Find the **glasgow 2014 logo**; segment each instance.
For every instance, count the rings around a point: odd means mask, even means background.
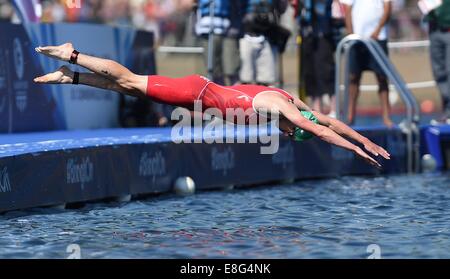
[[[89,157],[82,158],[84,159],[71,158],[67,161],[66,168],[67,173],[66,176],[67,184],[80,184],[82,189],[84,189],[85,185],[94,181],[94,165],[91,161]]]

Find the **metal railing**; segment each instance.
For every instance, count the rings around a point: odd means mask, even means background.
[[[350,73],[349,69],[350,67],[349,55],[350,51],[357,43],[365,45],[371,54],[377,62],[383,71],[396,88],[404,102],[406,107],[406,118],[402,130],[406,134],[407,140],[407,164],[408,172],[412,173],[420,171],[420,132],[418,126],[420,119],[420,109],[417,101],[405,83],[402,78],[381,47],[377,42],[371,39],[365,39],[355,34],[345,37],[338,45],[336,55],[336,78],[335,82],[336,104],[336,113],[339,120],[344,120],[344,115],[348,110],[348,105],[349,93],[348,93]],[[341,85],[342,73],[341,75],[342,65],[342,59],[345,63],[344,67],[344,86]],[[341,102],[344,98],[344,106],[341,107]]]

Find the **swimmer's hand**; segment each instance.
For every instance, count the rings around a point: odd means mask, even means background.
[[[363,159],[368,163],[378,168],[379,169],[383,168],[382,167],[376,160],[371,157],[365,152],[360,148],[358,147],[356,147],[354,151],[355,154],[359,156]]]
[[[366,139],[363,143],[365,149],[376,157],[381,156],[386,159],[389,160],[390,160],[391,155],[384,149],[371,141],[368,139]]]

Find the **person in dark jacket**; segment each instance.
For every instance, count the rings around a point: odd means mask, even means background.
[[[324,112],[323,99],[325,95],[333,96],[334,88],[335,65],[334,56],[335,45],[334,34],[334,22],[332,16],[332,8],[333,0],[303,0],[302,9],[300,15],[300,30],[302,38],[302,44],[303,74],[306,93],[311,99],[311,104],[314,110]]]
[[[223,85],[232,85],[239,81],[240,58],[239,49],[239,39],[242,35],[242,20],[245,9],[246,1],[232,0],[215,0],[214,5],[214,16],[211,20],[210,13],[210,0],[197,0],[198,7],[197,14],[196,34],[201,38],[202,45],[205,49],[205,62],[207,60],[209,37],[212,28],[214,56],[212,78],[216,82]]]
[[[433,72],[442,97],[443,107],[443,114],[437,122],[450,124],[450,0],[443,0],[443,4],[431,12],[427,17],[430,23],[430,37],[431,45],[430,50]]]
[[[240,41],[241,62],[242,64],[240,75],[240,79],[242,83],[255,83],[263,85],[273,85],[277,82],[276,73],[276,57],[283,47],[283,45],[287,40],[285,35],[282,39],[279,37],[287,32],[279,24],[280,16],[286,11],[288,4],[288,0],[248,0],[247,11],[244,20],[244,25],[245,35]],[[277,43],[281,41],[281,44]]]

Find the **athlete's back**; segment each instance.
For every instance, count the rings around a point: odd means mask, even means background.
[[[159,76],[149,76],[147,90],[147,94],[153,101],[184,107],[193,110],[195,102],[202,105],[202,111],[209,109],[218,109],[222,114],[225,119],[227,112],[238,109],[246,112],[246,119],[256,112],[253,109],[253,102],[256,96],[261,93],[271,91],[279,92],[287,98],[292,99],[291,95],[285,91],[280,89],[256,85],[247,85],[221,86],[210,81],[205,77],[197,75],[193,75],[182,78],[176,78],[176,79]]]

